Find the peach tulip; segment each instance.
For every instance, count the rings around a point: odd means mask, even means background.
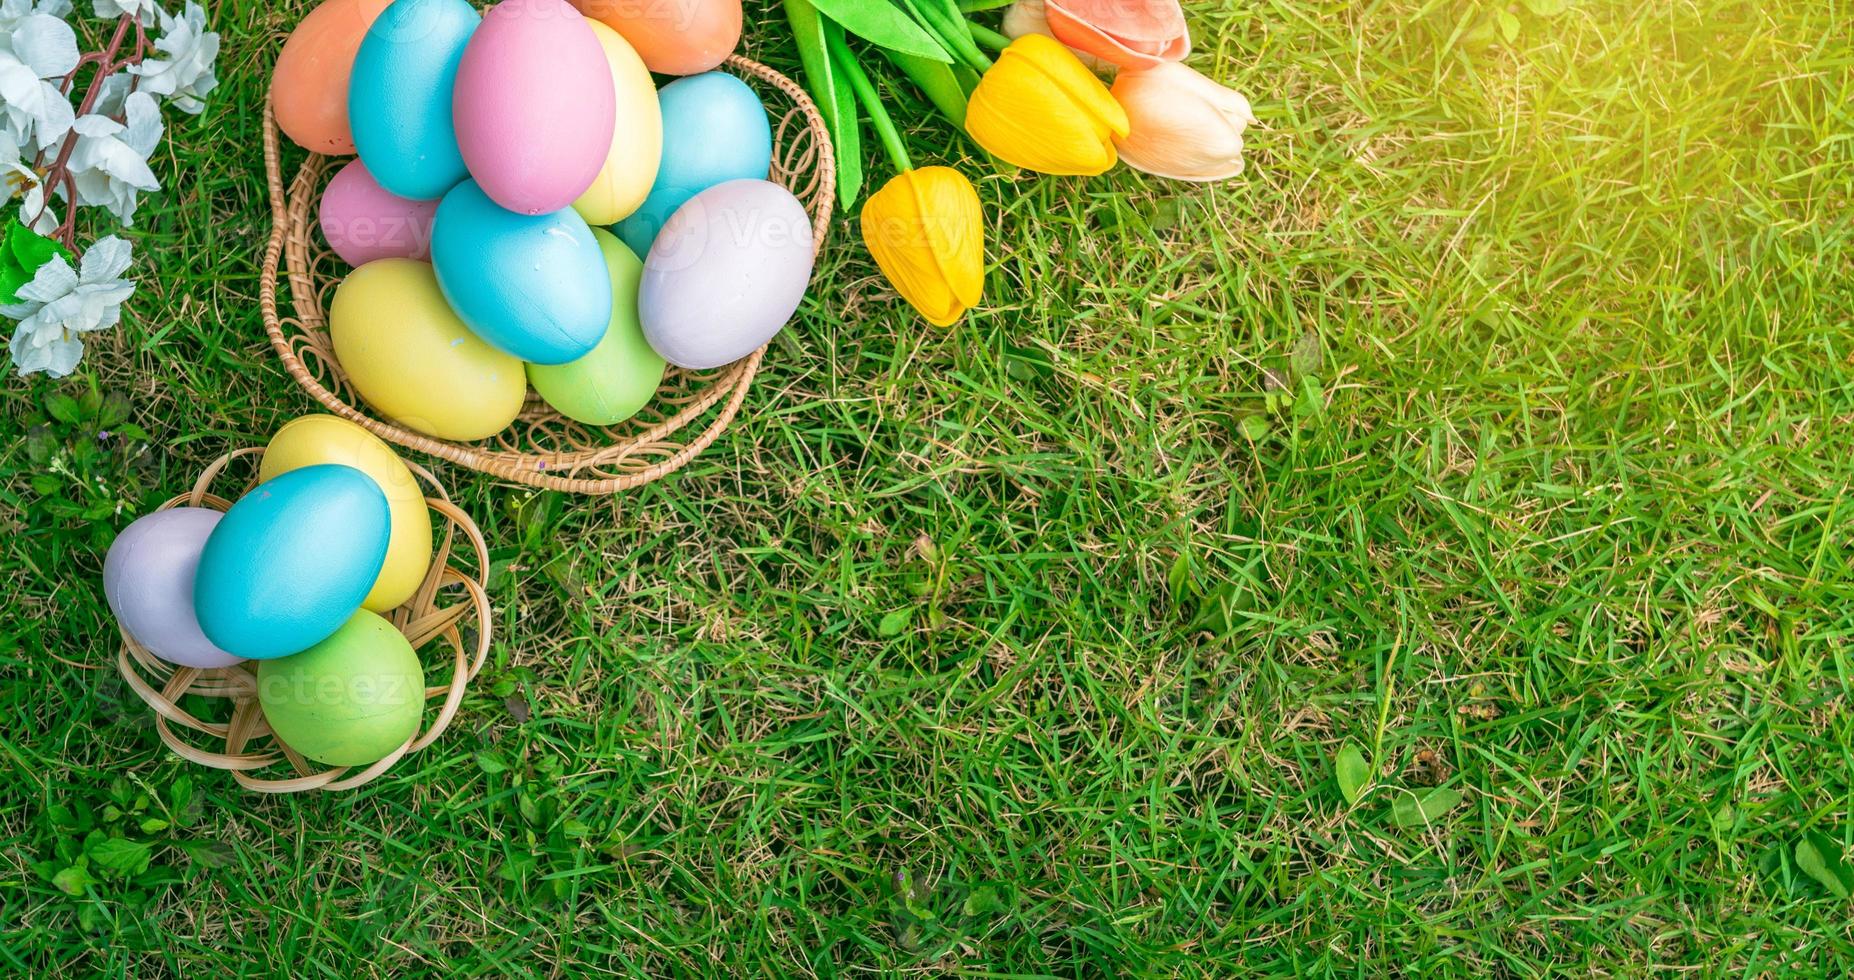
[[[1053,37],[1075,50],[1126,68],[1146,68],[1182,60],[1191,50],[1191,41],[1179,0],[1045,0],[1045,12]]]
[[[1112,94],[1127,113],[1130,131],[1115,141],[1120,155],[1129,166],[1155,176],[1187,181],[1213,181],[1234,177],[1243,171],[1243,132],[1255,120],[1246,97],[1181,64],[1165,63],[1148,69],[1121,72],[1113,85]]]

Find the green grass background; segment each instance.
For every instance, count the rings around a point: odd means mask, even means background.
[[[43,976],[779,974],[1482,976],[1844,975],[1854,952],[1850,906],[1796,865],[1797,842],[1849,840],[1854,435],[1854,7],[1842,0],[1615,2],[1416,0],[1192,3],[1193,64],[1255,100],[1249,173],[1210,189],[1142,178],[1054,179],[990,172],[905,88],[892,93],[918,161],[952,162],[977,178],[990,226],[987,304],[950,332],[923,328],[893,297],[841,219],[800,316],[775,344],[739,423],[683,474],[612,499],[559,498],[439,467],[491,538],[497,623],[493,659],[449,736],[356,794],[262,799],[171,756],[106,667],[116,648],[98,574],[109,538],[215,457],[312,408],[265,344],[256,302],[258,252],[268,225],[259,115],[270,62],[306,4],[217,0],[221,84],[204,116],[172,125],[135,230],[140,285],[124,329],[96,339],[78,378],[0,382],[0,971]],[[98,878],[81,899],[53,883],[95,832],[152,844],[149,871]],[[93,439],[94,424],[45,421],[54,396],[94,391],[148,435]],[[795,71],[782,19],[750,2],[748,50]],[[1367,756],[1372,784],[1348,806],[1332,774],[1347,741]],[[1409,801],[1435,785],[1461,793],[1460,805],[1410,827]]]

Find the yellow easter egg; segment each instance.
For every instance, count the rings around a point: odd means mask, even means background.
[[[641,206],[657,177],[662,145],[662,120],[655,86],[648,70],[632,46],[616,31],[597,20],[587,19],[587,24],[598,38],[609,66],[615,93],[616,121],[612,142],[603,166],[594,182],[575,202],[573,208],[592,226],[610,225],[632,214]]]
[[[330,415],[318,414],[297,418],[279,429],[268,445],[260,467],[260,482],[286,473],[319,464],[339,464],[357,469],[374,481],[386,495],[390,517],[390,534],[385,564],[362,606],[376,612],[387,612],[407,602],[427,575],[433,552],[433,534],[429,511],[422,489],[407,466],[385,442],[352,422]]]
[[[388,258],[370,262],[355,270],[337,288],[328,319],[334,351],[352,386],[370,406],[400,425],[443,440],[470,441],[488,438],[506,429],[518,415],[527,396],[523,362],[481,341],[454,313],[443,296],[431,264],[408,259]]]

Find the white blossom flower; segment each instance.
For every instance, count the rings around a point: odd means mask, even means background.
[[[36,183],[27,188],[18,215],[18,220],[40,235],[51,235],[60,225],[60,216],[55,206],[49,206],[46,200],[45,187],[42,183]]]
[[[180,16],[174,17],[159,11],[161,36],[153,41],[154,49],[166,57],[145,59],[140,65],[131,66],[128,71],[141,77],[140,91],[167,98],[174,106],[187,113],[198,114],[204,109],[204,97],[218,85],[212,68],[220,46],[220,35],[205,30],[205,12],[199,5],[189,0]]]
[[[68,160],[68,169],[74,180],[78,205],[106,207],[126,226],[132,226],[139,192],[159,190],[159,182],[146,161],[159,142],[163,130],[159,109],[152,96],[139,90],[125,98],[125,122],[91,113],[76,120],[72,129],[77,138]]]
[[[151,23],[149,15],[161,13],[154,0],[93,0],[93,11],[97,17],[113,21],[125,15],[133,17],[135,21],[144,25]]]
[[[0,0],[0,47],[6,46],[11,35],[21,21],[30,15],[37,14],[54,17],[62,20],[72,9],[69,0],[40,0],[36,3],[32,0]]]
[[[58,139],[72,125],[74,114],[68,98],[52,80],[61,80],[75,70],[80,59],[72,26],[54,16],[32,12],[12,21],[0,50],[0,123],[17,133],[46,145]]]
[[[16,135],[4,127],[0,127],[0,205],[10,202],[33,175],[24,160],[25,149]]]
[[[33,280],[16,291],[21,303],[0,308],[0,315],[20,320],[9,347],[16,369],[24,376],[43,371],[53,377],[62,377],[74,370],[83,352],[81,334],[114,327],[120,320],[122,304],[134,293],[135,284],[119,277],[131,264],[132,246],[115,235],[97,241],[82,258],[81,271],[75,271],[63,257],[55,256],[38,270]]]

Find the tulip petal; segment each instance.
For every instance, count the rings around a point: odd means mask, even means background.
[[[1181,61],[1192,49],[1188,29],[1177,3],[1169,0],[1048,0],[1044,9],[1051,35],[1073,49],[1124,68],[1148,68],[1163,63]]]
[[[948,327],[982,299],[984,271],[982,214],[976,193],[962,173],[947,167],[929,167],[900,174],[867,200],[860,219],[864,240],[888,280],[931,324]]]
[[[968,110],[967,129],[974,139],[1000,159],[1041,173],[1061,175],[1095,175],[1112,168],[1117,158],[1111,137],[1127,135],[1129,124],[1125,111],[1105,87],[1063,44],[1042,35],[1028,34],[1011,43],[974,91]]]
[[[1131,42],[1167,42],[1186,32],[1186,21],[1178,0],[1045,0],[1048,13],[1087,23],[1109,35]]]
[[[1115,142],[1121,156],[1131,167],[1156,176],[1189,181],[1209,181],[1225,179],[1242,173],[1243,132],[1254,118],[1248,99],[1183,65],[1167,63],[1147,70],[1122,72],[1114,84],[1113,95],[1125,107],[1132,122],[1131,132]]]

